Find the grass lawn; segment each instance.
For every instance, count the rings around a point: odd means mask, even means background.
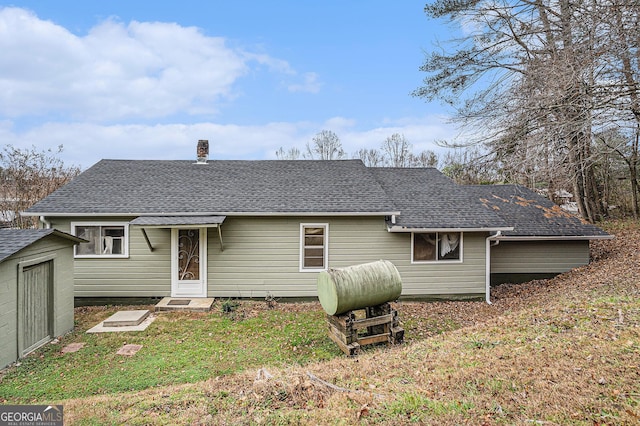
[[[0,375],[0,403],[59,403],[64,405],[65,424],[92,425],[202,424],[257,425],[344,425],[463,424],[486,425],[640,425],[640,223],[631,221],[606,225],[618,238],[592,244],[593,263],[555,278],[493,289],[493,305],[475,302],[396,303],[404,325],[406,344],[394,347],[374,347],[355,358],[346,358],[326,335],[325,317],[318,303],[280,304],[270,310],[264,302],[242,302],[234,312],[224,313],[219,301],[210,313],[186,314],[162,314],[145,332],[88,335],[84,331],[115,312],[116,308],[90,308],[77,311],[77,329],[56,345],[48,344]],[[114,354],[125,343],[144,345],[132,358]],[[79,352],[61,355],[61,347],[72,342],[86,343]],[[256,374],[266,368],[268,376]]]
[[[332,358],[341,354],[335,345],[326,338],[326,323],[319,304],[307,304],[311,309],[293,312],[277,309],[263,309],[264,302],[245,302],[234,312],[224,313],[218,301],[210,313],[158,313],[156,319],[145,331],[89,334],[85,331],[123,307],[85,308],[77,318],[78,323],[74,332],[62,338],[60,343],[46,345],[21,361],[19,366],[6,371],[0,381],[0,403],[46,403],[55,400],[146,389],[163,385],[193,382],[265,366],[282,366],[303,364]],[[144,346],[134,357],[116,355],[116,351],[125,344],[136,344]],[[61,354],[62,347],[73,342],[84,342],[85,346],[78,352]]]

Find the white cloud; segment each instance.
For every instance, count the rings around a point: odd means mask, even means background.
[[[293,70],[288,62],[277,58],[274,58],[268,55],[263,53],[259,53],[243,52],[243,55],[246,59],[257,62],[257,63],[262,65],[266,65],[269,70],[289,75],[294,75],[297,73]]]
[[[174,114],[215,114],[221,102],[234,97],[234,84],[249,71],[251,64],[267,65],[269,71],[292,77],[298,75],[286,61],[263,54],[253,54],[229,47],[224,38],[207,36],[198,28],[181,26],[174,23],[142,22],[133,21],[126,25],[114,20],[107,20],[95,26],[84,36],[77,36],[53,22],[42,20],[32,13],[21,8],[0,8],[0,113],[0,117],[44,116],[48,114],[95,122],[106,122],[125,119],[129,121],[170,116]],[[314,91],[320,90],[315,73],[307,73],[299,90]]]
[[[340,133],[344,131],[355,126],[356,124],[356,120],[350,118],[342,117],[332,117],[324,122],[323,129],[330,130],[336,133]]]
[[[275,122],[253,125],[219,124],[209,122],[213,113],[238,95],[241,77],[259,70],[275,74],[268,82],[283,80],[273,86],[282,92],[286,89],[293,93],[317,93],[323,87],[319,74],[297,72],[287,61],[273,57],[263,52],[253,53],[244,48],[230,48],[224,38],[207,36],[200,29],[171,23],[143,22],[135,21],[125,24],[113,19],[99,23],[85,35],[79,36],[52,22],[43,20],[25,9],[0,7],[0,141],[21,148],[49,149],[64,145],[62,157],[65,162],[86,168],[103,158],[146,159],[194,159],[197,139],[209,139],[212,159],[273,159],[277,149],[295,147],[302,149],[322,129],[332,130],[338,135],[346,152],[351,155],[361,148],[379,148],[384,139],[394,133],[403,133],[418,152],[427,149],[438,150],[435,140],[452,138],[455,132],[438,117],[411,117],[388,119],[376,124],[364,124],[351,117],[319,117],[317,112],[309,115],[311,121]],[[190,122],[181,124],[178,115],[191,114]],[[163,119],[169,123],[148,124]]]
[[[412,147],[415,154],[428,149],[438,153],[444,153],[447,149],[438,145],[439,140],[455,141],[459,136],[454,126],[446,124],[446,120],[441,116],[425,116],[423,117],[404,117],[392,120],[388,119],[380,126],[362,131],[353,130],[338,134],[344,146],[348,153],[354,153],[363,148],[380,148],[385,139],[395,133],[403,134]]]
[[[0,121],[0,134],[3,138],[3,142],[21,148],[28,148],[35,144],[40,150],[64,145],[64,150],[61,156],[65,163],[78,165],[85,168],[102,159],[195,159],[197,139],[208,139],[210,143],[210,159],[262,159],[275,158],[275,152],[281,146],[304,146],[308,132],[308,123],[271,123],[264,125],[252,126],[226,125],[211,123],[142,125],[139,124],[105,125],[90,123],[49,123],[21,132],[16,132],[9,123],[4,124]]]
[[[318,131],[328,128],[327,123],[343,123],[342,127],[331,128],[339,137],[349,157],[361,148],[379,148],[384,139],[394,133],[403,133],[412,145],[415,153],[428,149],[437,152],[445,152],[434,142],[439,139],[452,139],[455,135],[454,129],[440,124],[432,117],[397,120],[400,124],[380,126],[372,129],[357,128],[355,120],[342,117],[334,117],[322,123],[304,122],[274,122],[261,125],[242,125],[206,123],[142,125],[138,124],[106,125],[91,123],[48,123],[23,131],[16,131],[10,121],[0,121],[0,135],[5,143],[21,148],[28,148],[34,145],[41,149],[55,148],[60,145],[65,146],[61,157],[66,163],[78,165],[85,168],[104,158],[117,159],[195,159],[197,139],[208,139],[210,143],[210,159],[274,159],[278,148],[296,147],[302,150]]]
[[[303,81],[301,82],[288,85],[288,90],[291,92],[297,92],[318,93],[322,85],[319,80],[317,74],[313,72],[308,72],[303,75]]]

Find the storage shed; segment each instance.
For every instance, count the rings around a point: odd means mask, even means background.
[[[73,245],[85,240],[54,229],[0,229],[0,342],[0,367],[1,369],[54,338],[72,329],[74,322],[73,269]]]

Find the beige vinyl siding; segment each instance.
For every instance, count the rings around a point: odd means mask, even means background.
[[[485,236],[477,234],[464,234],[463,262],[448,262],[428,264],[411,264],[411,233],[388,233],[382,217],[347,217],[333,218],[325,217],[303,218],[253,217],[228,217],[222,226],[224,251],[220,252],[216,230],[209,230],[209,259],[208,292],[210,296],[223,297],[263,297],[270,294],[276,297],[317,297],[316,284],[318,272],[300,272],[300,223],[329,223],[328,243],[329,247],[328,266],[336,268],[383,259],[393,262],[403,278],[403,295],[419,296],[484,294],[484,250]]]
[[[502,240],[499,245],[492,247],[491,254],[491,272],[496,274],[501,273],[560,273],[589,263],[589,241],[506,241]]]
[[[406,264],[401,264],[401,274],[405,283],[403,287],[403,295],[440,296],[485,295],[485,266],[486,262],[485,249],[485,239],[487,235],[479,233],[462,233],[462,262],[456,261],[444,261],[429,263],[410,264],[410,258],[411,234],[407,234],[406,244],[408,252]]]
[[[327,237],[328,251],[328,266],[333,267],[341,267],[380,259],[386,256],[384,247],[391,239],[385,228],[383,218],[338,218],[316,217],[292,218],[264,217],[228,217],[221,228],[224,242],[224,251],[220,252],[217,233],[209,233],[209,274],[208,286],[210,295],[224,297],[263,297],[270,294],[276,297],[315,297],[318,272],[300,272],[300,223],[329,224],[329,232]]]
[[[229,216],[221,226],[224,248],[221,252],[218,229],[208,228],[208,297],[243,297],[264,298],[268,293],[276,297],[317,297],[317,272],[300,272],[300,223],[328,224],[329,267],[341,267],[384,259],[394,263],[403,278],[403,296],[483,295],[485,287],[485,235],[481,233],[463,233],[463,261],[417,264],[411,264],[411,233],[388,233],[382,217],[259,217]],[[146,229],[155,251],[150,252],[139,227],[129,226],[129,259],[75,259],[75,297],[150,297],[169,296],[171,291],[170,268],[170,229]],[[52,226],[68,232],[70,220],[52,220]],[[74,218],[73,222],[89,221],[106,222],[109,218]],[[132,218],[111,219],[121,222]]]
[[[152,228],[145,230],[155,251],[151,252],[145,241],[140,227],[129,226],[129,258],[75,258],[75,276],[74,285],[76,297],[152,297],[169,296],[171,291],[170,262],[170,230]],[[136,217],[124,218],[92,217],[60,220],[51,219],[52,227],[65,232],[70,232],[70,222],[128,222]]]
[[[2,341],[0,348],[0,369],[18,358],[17,336],[18,332],[18,308],[17,304],[18,290],[18,275],[21,266],[53,260],[53,303],[52,328],[53,336],[59,336],[72,329],[74,324],[73,297],[73,269],[72,244],[66,239],[54,236],[47,236],[6,259],[0,265],[0,334]]]

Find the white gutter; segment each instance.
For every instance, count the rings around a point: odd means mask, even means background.
[[[44,224],[46,230],[47,229],[51,229],[51,224],[50,222],[46,220],[45,216],[40,216],[40,222]]]
[[[491,268],[490,264],[491,260],[491,247],[500,243],[497,238],[501,236],[501,231],[497,231],[496,234],[488,236],[486,239],[485,256],[486,254],[485,277],[485,299],[487,304],[491,305],[490,296]],[[496,243],[491,245],[492,239]]]

